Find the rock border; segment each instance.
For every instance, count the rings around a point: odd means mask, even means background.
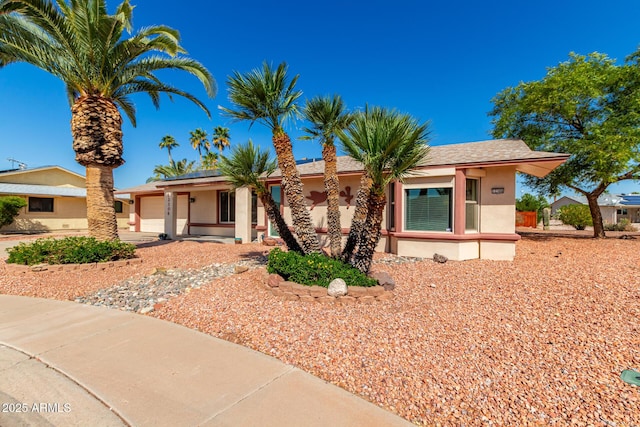
[[[97,269],[104,270],[108,268],[115,268],[130,265],[142,264],[143,262],[142,258],[133,258],[131,259],[95,263],[77,264],[39,264],[31,266],[4,262],[7,270],[20,273],[35,272],[43,272],[47,271],[52,272],[75,271],[87,271],[93,269]]]
[[[266,289],[270,291],[273,295],[287,301],[292,301],[315,302],[327,304],[349,304],[362,303],[369,304],[375,301],[388,301],[394,299],[395,295],[391,289],[386,290],[384,286],[379,285],[370,287],[351,286],[347,286],[347,295],[335,297],[328,295],[328,289],[317,285],[311,286],[303,285],[293,282],[285,281],[279,274],[270,274],[264,271],[263,283]]]

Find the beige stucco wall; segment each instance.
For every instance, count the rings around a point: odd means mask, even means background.
[[[2,231],[27,231],[31,232],[42,231],[85,230],[88,228],[86,216],[87,212],[86,207],[86,200],[83,198],[61,197],[54,197],[54,212],[28,212],[28,206],[21,209],[20,213],[14,222],[8,226],[2,228]],[[127,200],[121,200],[123,203],[123,213],[117,214],[118,229],[126,229],[128,226],[129,214],[129,205]],[[20,196],[26,199],[28,196]]]
[[[21,184],[30,184],[56,186],[61,186],[85,188],[86,186],[84,177],[81,177],[74,174],[71,174],[59,169],[46,169],[48,170],[28,171],[20,172],[8,175],[4,174],[0,177],[1,182]]]
[[[409,256],[427,258],[432,258],[435,253],[443,255],[452,260],[461,261],[471,259],[475,259],[479,257],[479,244],[475,241],[450,241],[426,240],[397,238],[396,244],[397,246],[397,254],[401,256]]]
[[[480,231],[483,233],[515,233],[515,167],[497,167],[495,168],[487,168],[485,177],[481,178],[480,205]],[[492,188],[504,188],[504,193],[500,194],[492,194]]]
[[[516,242],[483,241],[481,241],[480,244],[480,259],[513,261],[516,253]]]
[[[190,219],[192,223],[208,223],[212,224],[217,222],[217,197],[216,199],[217,192],[214,190],[210,190],[206,191],[190,191],[190,198],[195,198],[195,202],[190,205],[191,213],[190,211],[191,218]]]
[[[606,224],[615,224],[617,221],[617,209],[616,207],[608,206],[603,206],[605,207],[600,207],[601,215],[602,213],[603,222]]]

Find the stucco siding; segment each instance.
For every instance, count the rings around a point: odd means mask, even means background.
[[[515,168],[511,167],[498,167],[496,168],[487,168],[486,172],[486,176],[481,179],[480,204],[480,232],[485,233],[515,233]]]

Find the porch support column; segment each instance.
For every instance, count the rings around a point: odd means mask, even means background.
[[[454,200],[454,223],[453,227],[455,235],[461,235],[465,234],[466,223],[465,219],[466,191],[466,174],[464,169],[456,169],[455,179]]]
[[[177,224],[177,193],[169,191],[164,193],[164,232],[168,237],[170,239],[174,239],[176,236]]]
[[[235,237],[242,239],[242,243],[251,243],[251,237],[251,191],[249,187],[240,187],[235,190]]]

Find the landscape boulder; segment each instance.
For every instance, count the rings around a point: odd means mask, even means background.
[[[449,260],[448,259],[446,256],[442,255],[436,253],[436,254],[433,255],[433,261],[439,263],[445,263]]]
[[[384,291],[389,291],[395,289],[396,284],[393,278],[386,272],[375,272],[370,275],[370,277],[376,280],[380,286],[384,287]]]
[[[347,295],[348,291],[347,284],[342,278],[338,278],[331,281],[329,285],[327,293],[329,296],[336,297],[343,296]]]

